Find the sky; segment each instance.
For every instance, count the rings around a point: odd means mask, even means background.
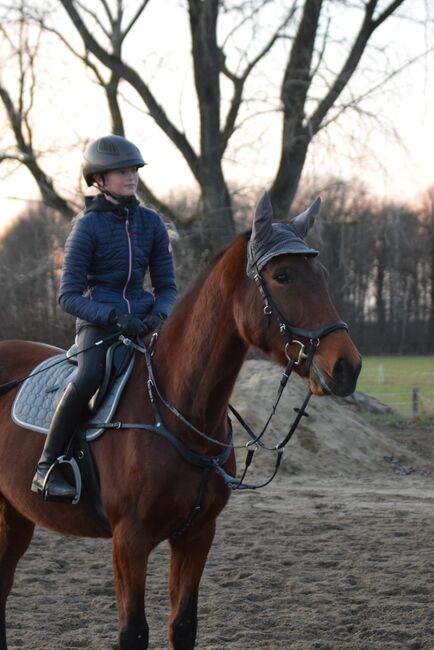
[[[363,104],[370,117],[345,116],[317,137],[306,162],[304,177],[320,178],[330,175],[363,181],[372,193],[392,199],[415,201],[433,183],[434,155],[434,55],[431,51],[371,95]],[[32,115],[35,143],[44,152],[43,166],[55,180],[57,187],[70,196],[76,191],[79,181],[83,139],[97,137],[109,131],[109,122],[104,100],[89,74],[59,47],[53,36],[44,46],[38,66],[38,90]],[[197,138],[197,121],[195,117],[195,98],[188,92],[192,76],[185,14],[174,0],[153,0],[147,10],[147,20],[165,28],[146,31],[145,45],[140,25],[133,33],[126,58],[134,61],[138,70],[145,69],[152,77],[152,85],[170,115],[187,133],[195,145]],[[140,99],[124,85],[126,133],[140,148],[148,164],[143,173],[146,181],[157,194],[164,195],[195,187],[192,177],[181,157],[140,108]],[[247,192],[259,192],[269,184],[277,165],[281,121],[277,113],[266,113],[261,117],[248,122],[235,138],[225,162],[226,177]],[[392,18],[380,29],[363,61],[363,74],[355,76],[350,90],[355,94],[363,93],[378,82],[378,70],[386,60],[391,69],[434,46],[434,31],[432,26]],[[24,207],[27,200],[40,198],[37,187],[26,170],[3,164],[0,168],[0,232]],[[250,89],[251,96],[258,100],[268,90],[270,97],[277,94],[277,71],[281,69],[282,49],[278,49],[260,70]],[[7,59],[7,66],[2,65],[1,80],[13,88],[16,70],[11,59]],[[424,0],[408,0],[415,16],[424,16],[428,6]],[[74,46],[78,42],[65,17],[60,12],[58,22]],[[11,143],[0,112],[0,146]],[[340,34],[345,35],[351,28],[342,13],[338,23]],[[333,69],[339,56],[339,37],[334,52],[330,53],[329,67]],[[265,29],[272,16],[265,13],[261,27]],[[172,20],[164,20],[170,10]]]

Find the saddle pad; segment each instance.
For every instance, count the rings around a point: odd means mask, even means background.
[[[33,369],[31,375],[23,383],[15,398],[12,408],[12,418],[19,426],[46,434],[48,431],[55,408],[68,383],[72,380],[78,369],[67,361],[64,354],[60,354],[47,359]],[[94,421],[101,423],[109,422],[114,414],[124,387],[131,373],[134,363],[134,354],[125,372],[114,381],[97,412],[93,414]],[[91,422],[88,422],[85,426],[87,440],[93,440],[100,436],[104,428],[91,428]],[[61,362],[52,368],[47,369],[57,362]],[[46,369],[43,373],[39,371]]]

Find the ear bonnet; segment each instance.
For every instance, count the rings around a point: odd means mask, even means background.
[[[272,223],[273,211],[268,193],[264,193],[256,208],[252,232],[248,247],[247,275],[252,278],[261,270],[270,259],[279,255],[290,254],[296,254],[312,256],[316,256],[319,251],[307,245],[304,238],[314,222],[315,218],[319,211],[321,200],[318,196],[310,207],[304,212],[295,217],[287,223]]]

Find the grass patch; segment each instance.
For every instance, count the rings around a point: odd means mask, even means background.
[[[434,416],[434,356],[368,356],[363,358],[362,371],[359,380],[357,389],[366,394],[371,395],[380,401],[389,406],[400,416],[407,418],[413,418],[413,392],[416,388],[418,392],[418,418],[423,420]]]
[[[374,413],[366,411],[361,411],[359,414],[362,420],[374,426],[393,428],[399,430],[434,430],[434,416],[427,415],[418,417],[404,416],[395,411],[391,413]]]

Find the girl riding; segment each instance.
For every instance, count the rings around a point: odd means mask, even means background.
[[[99,387],[103,377],[107,344],[94,347],[82,354],[79,352],[116,332],[123,333],[130,338],[142,337],[160,327],[170,312],[176,298],[175,274],[171,246],[165,225],[157,212],[141,206],[135,195],[138,181],[138,168],[146,165],[138,148],[124,137],[109,135],[90,142],[84,153],[83,176],[88,186],[95,186],[99,192],[96,196],[86,197],[84,211],[78,215],[65,245],[64,258],[59,295],[59,301],[62,308],[77,318],[76,323],[78,354],[78,369],[73,382],[68,385],[56,408],[31,487],[32,491],[44,494],[46,499],[68,501],[74,499],[75,489],[65,479],[56,460],[61,455],[80,424],[88,402]],[[143,289],[144,277],[149,268],[152,287],[152,293]]]

